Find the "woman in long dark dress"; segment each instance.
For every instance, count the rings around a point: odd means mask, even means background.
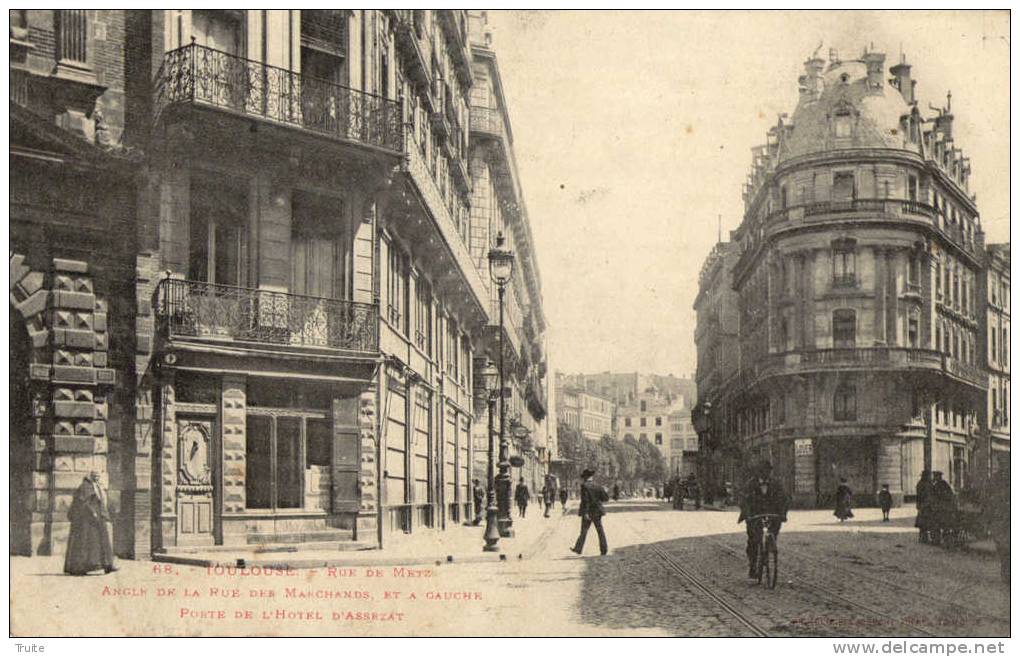
[[[85,575],[93,571],[102,570],[108,573],[115,571],[110,525],[110,517],[107,502],[107,495],[100,485],[98,472],[93,472],[84,479],[74,495],[68,516],[71,524],[64,566],[64,572],[71,575]]]
[[[852,492],[850,488],[847,484],[845,478],[841,478],[836,493],[836,506],[834,514],[841,522],[853,517],[852,508]]]

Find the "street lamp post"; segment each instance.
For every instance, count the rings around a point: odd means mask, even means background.
[[[505,239],[501,231],[497,236],[495,245],[488,253],[489,270],[492,281],[497,285],[499,306],[499,399],[500,415],[499,438],[499,473],[496,478],[496,489],[499,514],[498,518],[499,534],[504,537],[513,537],[512,521],[510,511],[510,490],[512,485],[506,431],[504,344],[504,300],[505,288],[512,275],[514,263],[514,255],[510,250],[505,248]]]
[[[487,440],[486,523],[484,536],[485,544],[482,551],[491,552],[499,551],[498,543],[500,536],[497,524],[497,511],[495,490],[494,461],[495,452],[493,442],[495,431],[495,405],[498,380],[498,373],[492,363],[488,361],[482,371],[487,403],[487,425],[488,429]]]

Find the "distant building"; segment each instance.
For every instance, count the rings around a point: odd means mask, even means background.
[[[690,408],[676,408],[668,415],[669,427],[669,442],[668,451],[669,473],[683,477],[697,473],[697,460],[699,449],[698,437],[693,427]]]
[[[602,436],[613,436],[613,421],[616,407],[613,401],[604,397],[574,387],[558,385],[556,391],[556,408],[558,421],[581,432],[584,437],[597,442]]]
[[[1010,244],[990,244],[987,249],[987,270],[983,278],[985,289],[981,295],[986,307],[985,317],[986,327],[985,335],[986,347],[985,353],[989,375],[987,402],[984,425],[988,430],[988,441],[985,445],[989,459],[986,463],[989,473],[1009,463],[1010,426],[1010,373],[1009,358],[1010,336]]]
[[[670,419],[673,415],[686,413],[689,419],[689,410],[685,411],[683,399],[662,394],[653,387],[638,394],[634,402],[617,407],[616,428],[616,437],[620,440],[631,438],[638,440],[646,439],[658,448],[668,466],[673,465],[672,438]],[[676,455],[682,457],[682,451]]]
[[[611,399],[618,405],[632,404],[641,392],[653,387],[664,395],[669,395],[674,398],[683,397],[688,406],[693,405],[696,395],[694,379],[669,375],[663,375],[634,372],[626,373],[603,372],[592,374],[565,374],[563,379],[570,385]]]

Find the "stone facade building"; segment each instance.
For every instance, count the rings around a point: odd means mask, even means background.
[[[966,486],[988,388],[988,377],[979,355],[984,319],[977,287],[985,269],[984,240],[974,196],[967,190],[971,167],[954,140],[951,98],[930,117],[923,116],[914,95],[915,82],[905,58],[886,72],[884,54],[867,51],[858,59],[842,60],[832,51],[828,62],[814,56],[805,63],[797,109],[769,130],[766,144],[754,150],[754,162],[744,190],[745,212],[742,223],[708,260],[697,302],[699,404],[694,416],[718,477],[739,477],[738,466],[756,458],[770,458],[798,505],[829,504],[840,478],[844,476],[860,501],[867,504],[886,482],[897,500],[910,493],[922,469],[941,470],[954,486]]]
[[[562,379],[558,377],[556,391],[557,421],[578,431],[588,440],[597,441],[604,436],[613,436],[617,409],[616,404],[611,400],[585,390],[563,384]]]
[[[648,388],[637,395],[631,403],[620,405],[616,407],[616,439],[621,440],[631,438],[639,441],[643,439],[647,440],[659,450],[667,466],[672,463],[672,431],[670,423],[671,416],[680,412],[684,407],[683,398],[677,398],[653,388]]]
[[[465,11],[230,10],[44,11],[12,12],[11,382],[21,391],[12,397],[12,475],[12,535],[12,552],[55,553],[63,550],[69,494],[90,469],[108,473],[117,552],[132,558],[225,545],[326,541],[379,545],[395,534],[461,521],[471,513],[472,431],[487,420],[476,395],[476,359],[494,358],[492,293],[483,253],[502,229],[519,257],[514,291],[521,309],[513,382],[519,424],[531,426],[519,450],[544,448],[544,323],[537,266],[522,199],[501,223],[476,221],[472,155],[484,139],[470,128],[477,65]]]
[[[1010,244],[992,244],[987,247],[987,268],[981,279],[983,284],[979,294],[985,305],[985,351],[989,380],[987,401],[982,424],[987,430],[987,443],[984,451],[989,474],[1002,466],[1008,466],[1009,458],[1011,405],[1010,388]]]

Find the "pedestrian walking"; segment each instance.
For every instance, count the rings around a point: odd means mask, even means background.
[[[480,525],[485,511],[485,506],[486,492],[480,482],[476,477],[473,481],[472,495],[474,504],[475,516],[473,523],[476,526]]]
[[[848,485],[845,478],[840,478],[840,483],[836,491],[836,504],[834,514],[841,522],[853,517],[852,506],[852,491]]]
[[[889,484],[883,484],[878,496],[879,505],[882,511],[884,523],[889,521],[889,515],[892,504],[892,497],[889,488]]]
[[[519,516],[523,518],[526,514],[526,510],[530,499],[530,493],[522,475],[516,488],[514,498],[519,512]]]
[[[932,497],[933,487],[929,470],[923,470],[915,489],[916,495],[915,501],[917,512],[915,524],[919,531],[919,542],[924,543],[930,542],[932,538],[933,520],[932,505],[933,501]]]
[[[569,495],[567,488],[565,486],[559,490],[559,497],[561,504],[563,512],[565,513],[568,499]]]
[[[112,542],[111,520],[108,507],[108,495],[101,484],[99,472],[93,471],[82,482],[74,494],[69,512],[70,528],[64,564],[64,572],[71,575],[81,576],[97,570],[103,570],[106,574],[117,570],[114,561]]]
[[[605,514],[604,503],[610,498],[604,487],[593,482],[594,469],[584,469],[581,475],[582,481],[579,514],[581,518],[581,527],[579,536],[575,544],[570,550],[577,554],[582,554],[588,530],[594,524],[598,535],[600,554],[604,556],[608,553],[608,544],[603,526],[602,519]]]
[[[544,517],[549,518],[551,510],[555,503],[555,487],[554,480],[549,476],[547,476],[541,494],[544,505]]]
[[[618,484],[614,484],[612,491],[612,498],[614,502],[619,500],[620,492],[620,488]]]
[[[932,532],[935,544],[943,544],[946,540],[951,538],[956,525],[956,495],[949,483],[943,479],[943,472],[934,470],[932,486],[932,519],[933,525]]]

